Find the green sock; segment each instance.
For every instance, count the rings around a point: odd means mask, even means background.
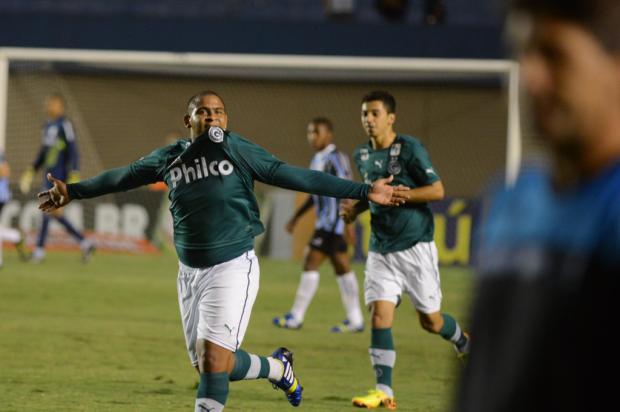
[[[234,381],[265,378],[268,378],[271,370],[270,363],[267,357],[259,356],[254,354],[250,354],[239,348],[235,353],[235,363],[229,377],[230,381]]]
[[[212,400],[218,404],[215,406],[221,406],[225,405],[229,389],[229,377],[227,372],[220,372],[216,373],[200,373],[200,381],[197,392],[197,404],[201,402],[207,405],[213,404]]]
[[[377,329],[373,328],[371,332],[371,345],[369,349],[370,358],[376,375],[376,388],[386,393],[389,397],[393,397],[392,382],[392,371],[395,364],[396,354],[394,347],[391,328]]]
[[[448,314],[444,314],[441,315],[444,321],[442,328],[439,333],[441,337],[453,343],[460,350],[466,346],[467,342],[467,337],[462,330],[454,318]]]

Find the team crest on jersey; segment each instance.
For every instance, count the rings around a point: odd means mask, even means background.
[[[208,136],[210,140],[216,143],[221,143],[223,140],[224,136],[224,132],[222,128],[215,126],[214,126],[210,128],[208,132]]]
[[[369,157],[369,154],[368,149],[364,148],[363,148],[361,149],[360,150],[360,157],[361,161],[367,161]]]
[[[388,173],[392,175],[398,175],[402,170],[401,166],[397,158],[393,158],[393,159],[389,161],[387,168]]]

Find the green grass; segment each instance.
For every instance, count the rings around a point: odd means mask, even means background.
[[[193,411],[197,377],[188,360],[179,318],[176,290],[176,258],[171,255],[154,256],[96,255],[90,264],[82,265],[75,253],[50,253],[42,265],[19,263],[14,252],[5,250],[5,266],[0,272],[0,410],[5,411]],[[328,333],[329,327],[344,318],[336,283],[328,266],[323,267],[321,285],[301,331],[278,330],[271,325],[271,318],[289,310],[300,273],[300,262],[276,261],[263,258],[261,262],[261,286],[243,348],[249,352],[267,354],[282,344],[295,351],[295,368],[305,388],[301,411],[354,411],[349,399],[374,386],[374,377],[368,358],[369,331],[354,335],[333,335]],[[438,337],[422,331],[409,301],[405,300],[397,312],[394,333],[397,356],[394,384],[400,411],[444,411],[450,402],[459,366],[451,346]],[[290,409],[282,393],[274,391],[266,381],[232,382],[226,411],[277,411]],[[443,268],[444,309],[463,322],[470,293],[471,276],[467,270]],[[359,264],[356,268],[359,279],[363,279],[363,267]]]

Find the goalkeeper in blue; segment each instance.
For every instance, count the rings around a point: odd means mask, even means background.
[[[221,412],[226,404],[230,381],[264,378],[284,392],[291,405],[298,406],[302,399],[302,388],[293,369],[293,354],[282,346],[268,356],[255,355],[240,349],[249,323],[251,311],[258,291],[260,271],[258,261],[253,248],[254,238],[264,231],[254,193],[254,182],[258,181],[288,189],[333,197],[359,199],[385,205],[399,205],[402,201],[399,197],[407,188],[390,186],[391,179],[380,179],[372,184],[360,184],[319,172],[287,165],[259,146],[228,129],[228,118],[223,99],[212,91],[204,91],[190,98],[183,124],[190,130],[190,137],[159,149],[127,166],[106,171],[88,180],[68,185],[50,175],[51,189],[39,194],[41,211],[49,212],[65,205],[72,200],[97,197],[109,193],[129,190],[162,180],[168,185],[173,221],[175,246],[179,259],[177,287],[180,310],[187,348],[192,365],[197,368],[200,378],[195,404],[195,411]]]
[[[76,141],[76,136],[72,122],[65,115],[65,102],[63,97],[57,93],[47,97],[45,104],[45,110],[47,118],[42,130],[42,143],[34,162],[22,175],[20,181],[20,189],[22,193],[30,192],[35,173],[42,168],[45,170],[44,177],[49,173],[62,180],[73,182],[79,181],[79,156]],[[82,261],[87,262],[95,249],[94,244],[89,240],[67,219],[61,214],[63,210],[59,209],[50,214],[44,214],[37,238],[36,247],[32,254],[31,259],[32,263],[40,263],[45,257],[45,246],[48,235],[50,221],[53,216],[65,229],[79,243],[82,254]],[[43,179],[43,190],[53,187],[47,179]]]

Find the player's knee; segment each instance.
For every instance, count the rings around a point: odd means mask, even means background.
[[[390,317],[385,314],[375,311],[372,313],[371,320],[373,329],[374,328],[384,328],[391,327]]]
[[[198,361],[201,369],[207,372],[213,372],[225,369],[226,363],[226,358],[219,353],[214,351],[210,351],[205,349],[205,350],[198,352]]]

